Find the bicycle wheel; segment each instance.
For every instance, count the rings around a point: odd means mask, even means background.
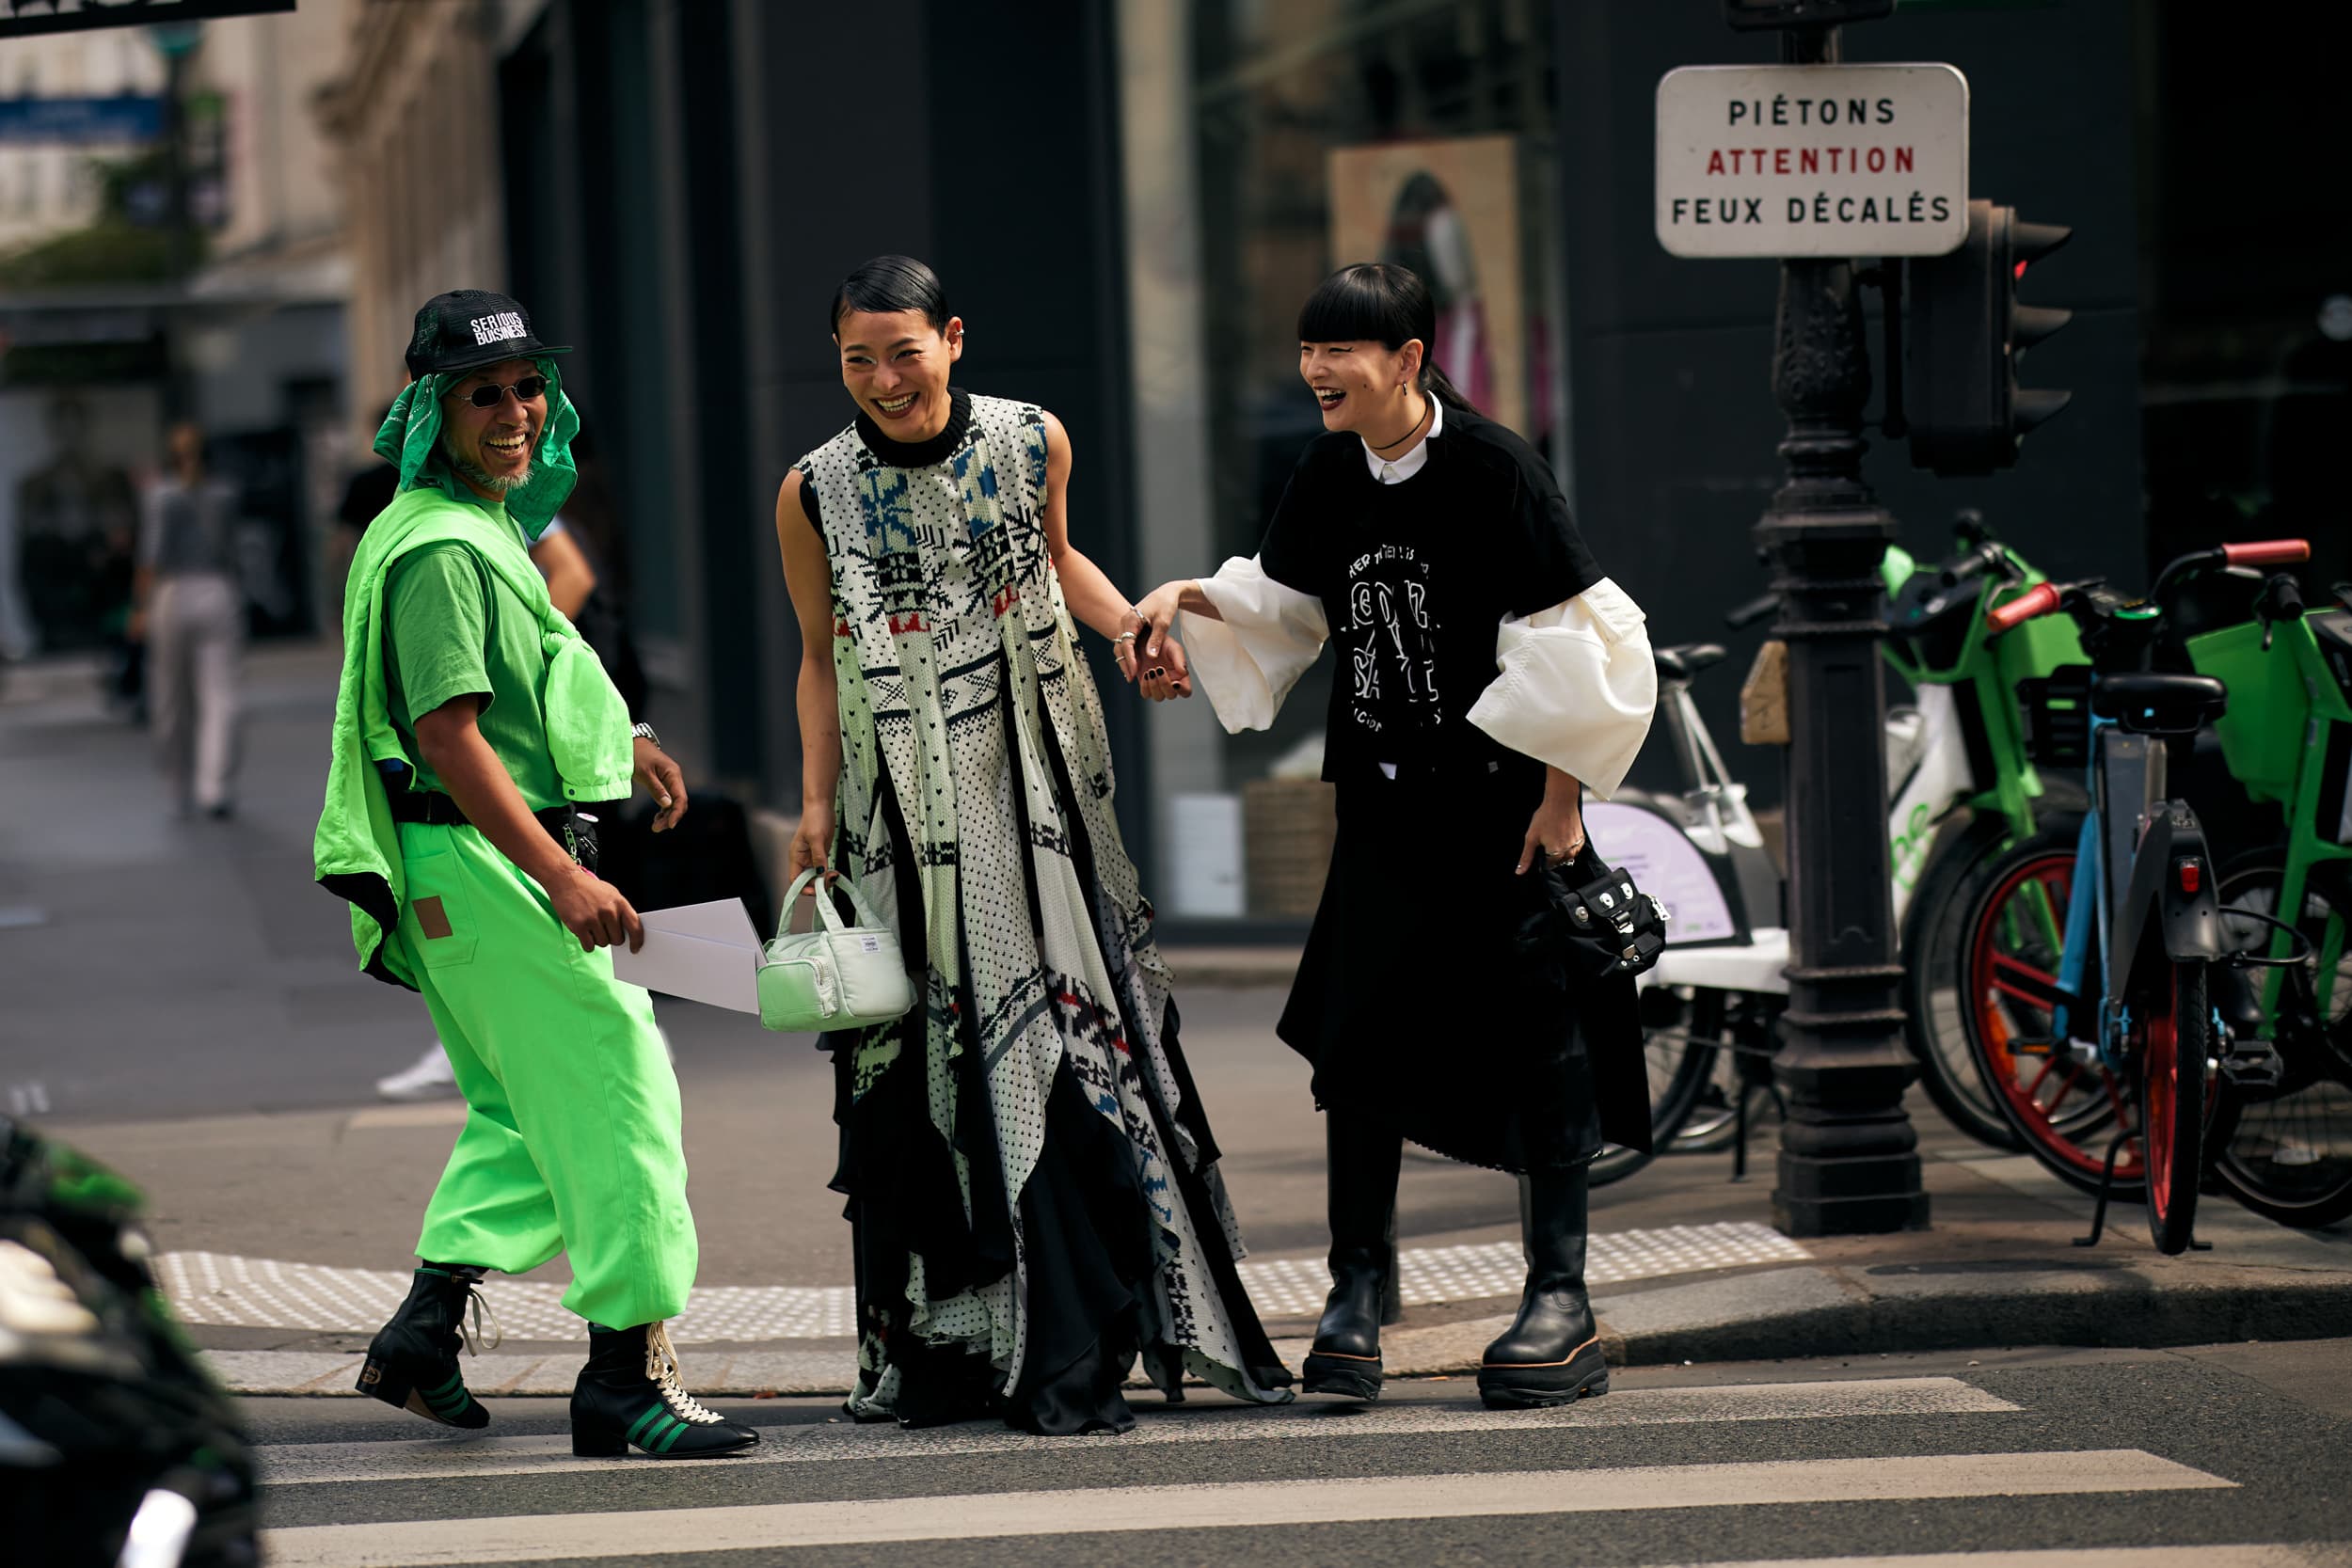
[[[2167,962],[2134,1007],[2128,1034],[2139,1080],[2147,1205],[2152,1240],[2162,1254],[2176,1255],[2186,1249],[2191,1238],[2202,1169],[2206,1062],[2214,1044],[2204,961]]]
[[[1965,925],[1958,969],[1963,984],[1960,1019],[1974,1058],[2001,1112],[2032,1156],[2055,1174],[2087,1193],[2099,1190],[2110,1145],[2133,1091],[2095,1059],[2085,1061],[2055,1036],[2058,974],[2064,957],[2064,916],[2074,871],[2074,845],[2039,837],[1994,859],[1980,872]],[[2119,1152],[2111,1193],[2119,1200],[2137,1201],[2144,1194],[2144,1169],[2137,1138]]]
[[[1769,1048],[1781,998],[1773,997],[1764,1006],[1751,993],[1720,993],[1710,1037],[1728,1043],[1715,1053],[1705,1075],[1693,1092],[1692,1107],[1679,1125],[1667,1152],[1680,1154],[1721,1152],[1731,1148],[1738,1133],[1738,1107],[1741,1094],[1755,1095],[1747,1071],[1749,1057],[1740,1048]],[[1760,1124],[1752,1097],[1750,1131],[1752,1137]]]
[[[1677,989],[1684,1001],[1680,1010],[1681,1029],[1653,1027],[1645,1034],[1645,1054],[1650,1087],[1653,1150],[1665,1150],[1687,1117],[1718,1053],[1711,1046],[1697,1042],[1715,1037],[1721,1031],[1722,993],[1704,990],[1685,992]],[[1588,1184],[1598,1187],[1623,1179],[1646,1165],[1655,1155],[1613,1144],[1605,1146],[1588,1167]]]
[[[2313,948],[2302,980],[2311,989],[2296,999],[2309,1012],[2285,1018],[2274,1039],[2282,1073],[2277,1085],[2227,1085],[2223,1090],[2238,1113],[2231,1137],[2216,1143],[2214,1167],[2219,1185],[2245,1207],[2279,1223],[2297,1227],[2324,1227],[2352,1215],[2352,932],[2347,931],[2348,900],[2332,879],[2314,878],[2307,886],[2296,926]],[[2242,856],[2223,871],[2217,890],[2227,947],[2266,951],[2271,927],[2229,912],[2237,909],[2277,918],[2285,866],[2275,847]],[[2257,968],[2249,976],[2260,985],[2270,973]]]
[[[1936,845],[1905,913],[1900,943],[1904,974],[1900,990],[1907,1041],[1919,1065],[1921,1085],[1941,1112],[1959,1129],[1988,1147],[2021,1152],[2026,1145],[1998,1106],[1994,1091],[1979,1066],[1963,1021],[1963,1002],[1960,960],[1968,912],[1964,892],[1984,865],[2006,848],[2006,825],[1996,816],[1978,816]]]

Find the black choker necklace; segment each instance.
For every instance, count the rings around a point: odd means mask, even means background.
[[[1429,419],[1434,404],[1430,397],[1424,393],[1424,407],[1422,415],[1418,417],[1406,436],[1389,443],[1373,445],[1372,450],[1376,452],[1384,452],[1391,448],[1403,445],[1420,434],[1423,425]]]

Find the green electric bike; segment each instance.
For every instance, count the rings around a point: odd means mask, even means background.
[[[2217,872],[2226,942],[2262,957],[2222,1001],[2224,1025],[2247,1064],[2226,1083],[2228,1136],[2213,1140],[2213,1175],[2244,1206],[2290,1227],[2319,1227],[2352,1216],[2352,953],[2347,953],[2346,919],[2352,919],[2352,585],[2339,585],[2337,601],[2307,611],[2297,579],[2280,572],[2263,584],[2251,621],[2187,640],[2194,668],[2227,684],[2231,705],[2216,728],[2231,771],[2252,803],[2280,807],[2284,831],[2278,843],[2235,856]]]
[[[2015,692],[2021,683],[2083,659],[2078,631],[2065,617],[2031,620],[2002,639],[1988,637],[1987,616],[2045,581],[2021,556],[1994,537],[1974,513],[1963,513],[1955,526],[1960,550],[1939,565],[1921,567],[1904,551],[1890,546],[1881,572],[1887,586],[1885,658],[1912,687],[1925,742],[1902,772],[1890,768],[1890,849],[1904,974],[1901,996],[1909,1042],[1920,1065],[1922,1086],[1952,1123],[1989,1146],[2015,1149],[2023,1147],[1975,1062],[1964,1023],[1959,959],[1965,890],[1985,865],[2012,847],[2046,833],[2073,833],[2087,804],[2080,786],[2068,776],[2043,776],[2029,760]]]

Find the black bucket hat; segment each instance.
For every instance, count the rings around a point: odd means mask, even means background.
[[[463,372],[507,360],[570,352],[570,345],[551,346],[540,342],[532,329],[528,311],[515,299],[488,290],[459,290],[437,294],[419,309],[405,361],[413,376]]]

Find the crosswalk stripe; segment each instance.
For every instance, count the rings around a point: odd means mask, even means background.
[[[2348,1568],[2352,1563],[2352,1544],[2316,1544],[2305,1545],[2278,1544],[2161,1547],[2070,1548],[2043,1550],[1994,1550],[1942,1554],[1846,1557],[1676,1565],[1672,1568]]]
[[[1069,1450],[1072,1444],[1149,1444],[1375,1437],[1569,1427],[1603,1428],[1698,1423],[2006,1413],[2020,1407],[1953,1377],[1916,1377],[1830,1382],[1779,1383],[1621,1390],[1603,1399],[1547,1410],[1509,1411],[1406,1403],[1363,1407],[1303,1403],[1277,1412],[1202,1408],[1143,1412],[1135,1431],[1121,1437],[1042,1437],[978,1425],[910,1431],[847,1424],[761,1428],[762,1444],[747,1455],[679,1464],[798,1463],[838,1460],[880,1460]],[[257,1452],[263,1481],[274,1485],[546,1474],[603,1468],[614,1462],[574,1458],[567,1436],[458,1439],[425,1438],[262,1447]]]
[[[1165,1529],[1172,1518],[1191,1528],[1297,1526],[1331,1522],[1653,1511],[1767,1505],[2231,1488],[2233,1482],[2138,1449],[1915,1456],[1085,1489],[613,1513],[299,1527],[264,1531],[264,1557],[278,1568],[433,1568],[526,1558],[606,1559],[688,1548],[697,1552]]]

